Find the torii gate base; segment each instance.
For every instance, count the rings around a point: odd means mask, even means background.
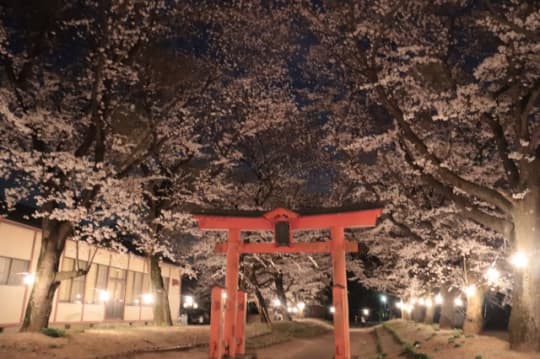
[[[346,252],[358,251],[358,243],[344,240],[344,228],[374,226],[377,218],[383,212],[379,209],[318,215],[301,216],[294,212],[282,208],[278,208],[259,217],[218,216],[202,215],[195,215],[201,230],[225,230],[229,233],[227,242],[216,246],[216,253],[227,253],[225,289],[218,287],[212,288],[212,299],[209,355],[211,359],[236,358],[245,354],[245,327],[247,294],[238,290],[239,268],[240,254],[251,253],[331,253],[333,266],[333,289],[335,352],[334,359],[350,359],[349,313],[348,309],[346,267]],[[331,240],[322,242],[293,243],[291,230],[321,229],[330,228]],[[261,230],[279,232],[280,238],[272,243],[242,243],[240,236],[241,230]],[[283,238],[284,223],[288,241]]]

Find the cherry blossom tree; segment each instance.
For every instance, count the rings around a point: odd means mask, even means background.
[[[327,84],[334,85],[333,111],[340,113],[343,145],[356,147],[359,152],[394,150],[396,141],[407,152],[418,169],[418,177],[428,186],[437,190],[456,206],[460,215],[502,235],[515,250],[534,256],[539,247],[534,232],[538,225],[538,101],[539,90],[538,85],[538,4],[531,2],[457,2],[449,1],[429,2],[417,1],[399,5],[384,1],[348,2],[341,3],[328,1],[315,6],[304,4],[298,10],[319,42],[312,50],[309,59]],[[512,348],[539,350],[540,336],[538,312],[539,303],[535,295],[537,264],[530,263],[528,267],[515,273],[510,333]],[[367,109],[363,116],[358,116],[359,108]]]

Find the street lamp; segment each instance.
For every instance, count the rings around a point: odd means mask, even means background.
[[[34,284],[35,280],[35,275],[32,273],[24,273],[23,279],[23,283],[26,285],[30,286]]]
[[[500,273],[496,268],[492,267],[490,267],[486,272],[485,276],[489,283],[494,283],[498,281],[500,277]]]
[[[153,294],[151,293],[147,293],[142,295],[142,300],[143,304],[153,304],[155,299]]]
[[[443,303],[443,298],[441,294],[440,293],[435,296],[435,302],[438,306],[439,305]]]
[[[381,303],[382,302],[384,304],[386,304],[388,299],[387,300],[387,296],[383,294],[380,296]]]
[[[454,300],[454,305],[457,307],[462,307],[464,304],[463,299],[462,301],[461,297],[456,297]]]
[[[468,298],[473,297],[476,292],[476,286],[474,285],[468,285],[464,290],[465,293]]]
[[[370,310],[368,308],[364,308],[363,310],[362,308],[362,314],[365,316],[369,316]]]
[[[335,307],[334,306],[330,306],[329,308],[329,312],[332,314],[336,313],[335,312]]]
[[[510,261],[513,266],[518,269],[522,269],[526,267],[528,263],[528,256],[524,253],[520,251],[518,251],[511,256]]]

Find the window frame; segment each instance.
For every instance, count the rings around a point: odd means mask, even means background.
[[[0,284],[2,286],[17,286],[15,287],[25,286],[22,274],[20,277],[15,284],[9,281],[13,278],[17,278],[20,273],[29,273],[31,262],[32,261],[24,259],[4,256],[0,256],[0,258],[7,259],[8,262],[6,274],[7,274],[5,280],[1,281]],[[25,271],[18,273],[12,273],[13,265],[14,260],[15,261],[25,262]]]

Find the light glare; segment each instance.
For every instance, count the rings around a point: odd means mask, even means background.
[[[526,254],[520,251],[514,253],[510,259],[511,263],[514,267],[518,269],[522,269],[526,267],[528,263],[528,258]]]

